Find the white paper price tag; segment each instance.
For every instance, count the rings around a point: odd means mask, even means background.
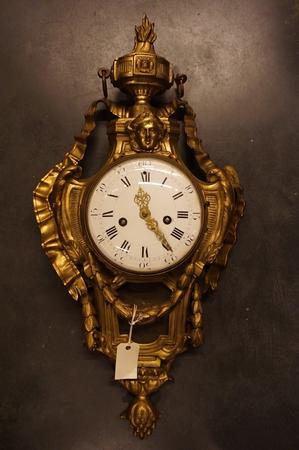
[[[116,362],[115,369],[115,380],[126,379],[137,379],[137,370],[139,350],[139,344],[132,342],[128,343],[120,343],[117,348]]]

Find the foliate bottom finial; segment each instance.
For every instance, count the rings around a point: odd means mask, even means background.
[[[147,397],[140,395],[134,399],[125,412],[120,417],[128,419],[133,430],[134,435],[142,439],[150,435],[154,429],[159,415],[158,411],[153,405]]]

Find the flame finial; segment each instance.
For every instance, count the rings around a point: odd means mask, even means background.
[[[171,64],[164,58],[156,54],[154,46],[157,36],[154,30],[154,23],[149,20],[146,14],[143,15],[141,24],[135,27],[135,38],[133,50],[125,55],[118,58],[114,61],[111,73],[111,79],[113,86],[120,88],[123,91],[130,94],[143,103],[150,97],[160,94],[171,87],[173,83],[173,69]]]
[[[156,33],[154,31],[154,23],[151,23],[148,18],[146,14],[145,14],[142,19],[142,24],[139,26],[135,26],[136,40],[136,42],[148,42],[152,45],[154,43],[157,37]]]

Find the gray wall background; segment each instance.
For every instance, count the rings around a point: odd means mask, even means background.
[[[121,1],[71,0],[1,1],[1,228],[1,421],[0,450],[106,450],[149,449],[198,450],[294,450],[299,448],[298,427],[298,172],[299,2],[283,0]],[[155,22],[158,35],[156,49],[189,76],[185,97],[195,108],[200,135],[212,158],[220,165],[233,164],[238,170],[245,189],[247,209],[239,229],[239,239],[217,292],[204,303],[205,343],[201,349],[180,356],[172,368],[175,383],[164,386],[154,399],[162,415],[151,438],[142,442],[133,437],[126,421],[121,421],[117,415],[127,406],[128,396],[113,380],[113,369],[105,357],[88,353],[83,343],[80,307],[69,298],[40,247],[39,232],[32,213],[32,191],[41,177],[58,162],[73,143],[73,135],[80,130],[88,103],[102,95],[96,69],[132,49],[134,25],[139,23],[144,11]],[[108,145],[100,137],[94,147],[96,165],[103,160]]]

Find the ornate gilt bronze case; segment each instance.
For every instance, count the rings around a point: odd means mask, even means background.
[[[156,38],[153,25],[145,15],[140,26],[136,27],[135,45],[133,51],[115,60],[110,71],[102,68],[99,72],[103,84],[104,98],[92,103],[85,117],[85,123],[72,148],[57,165],[44,176],[34,191],[34,210],[41,234],[42,246],[57,273],[73,299],[81,303],[86,342],[88,350],[102,352],[115,362],[117,345],[128,341],[128,323],[132,317],[134,304],[138,306],[139,320],[132,338],[140,344],[137,379],[126,379],[119,381],[135,397],[123,416],[129,419],[135,435],[143,438],[151,433],[158,417],[158,412],[148,397],[171,378],[169,371],[174,358],[189,347],[199,347],[202,343],[202,295],[216,289],[221,269],[226,266],[229,253],[236,240],[236,228],[244,208],[243,192],[235,169],[231,166],[217,167],[203,149],[197,135],[194,111],[183,98],[186,75],[174,75],[172,65],[165,59],[156,54],[153,44]],[[88,194],[98,179],[120,161],[125,161],[135,157],[156,158],[169,162],[188,175],[196,188],[202,205],[202,226],[200,234],[193,246],[193,250],[169,270],[163,270],[153,273],[143,273],[125,270],[105,258],[91,240],[86,223],[86,211],[88,207]],[[111,113],[112,118],[107,127],[110,151],[105,164],[94,177],[82,179],[80,165],[88,146],[88,138],[96,127],[96,112],[100,103]],[[185,165],[178,151],[178,143],[181,122],[186,140],[186,151],[194,154],[194,160],[202,174],[202,179],[196,178]],[[113,85],[133,98],[132,105],[116,104],[108,99],[106,81],[109,77]],[[175,83],[176,87],[173,100],[158,107],[151,106],[152,97],[161,94]],[[163,237],[155,220],[145,211],[143,218],[147,227],[153,231],[163,244]],[[144,139],[145,133],[151,133],[151,140]]]

